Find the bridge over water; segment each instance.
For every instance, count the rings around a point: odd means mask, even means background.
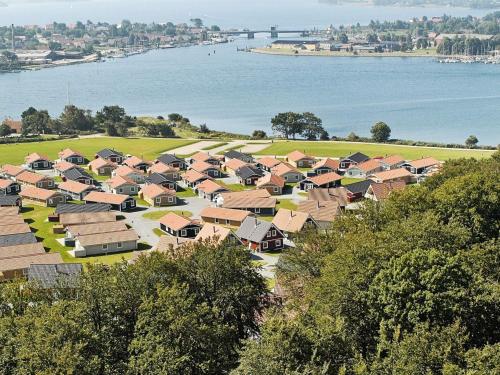
[[[272,27],[268,30],[233,30],[225,31],[213,32],[213,34],[225,35],[226,36],[238,36],[246,34],[249,40],[255,38],[255,34],[260,34],[267,33],[271,35],[271,38],[278,38],[280,34],[299,34],[302,36],[308,36],[310,31],[304,30],[278,30],[277,27]]]

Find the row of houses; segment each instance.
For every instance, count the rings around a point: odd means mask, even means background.
[[[20,277],[25,277],[30,269],[33,270],[33,266],[42,265],[58,265],[62,263],[62,259],[59,253],[47,253],[44,248],[43,243],[39,242],[29,226],[24,220],[19,211],[19,206],[2,206],[0,209],[0,281],[8,280]]]

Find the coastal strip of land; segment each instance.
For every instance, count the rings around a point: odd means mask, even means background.
[[[295,56],[308,56],[331,57],[423,57],[444,58],[444,56],[437,54],[435,49],[423,50],[402,51],[384,52],[362,52],[330,51],[324,50],[314,51],[310,50],[288,49],[281,48],[279,49],[275,49],[268,47],[262,47],[260,48],[255,48],[249,49],[250,52],[255,53],[272,55]]]

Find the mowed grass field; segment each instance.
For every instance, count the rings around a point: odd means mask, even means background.
[[[409,160],[419,159],[423,157],[433,157],[439,160],[445,160],[466,157],[483,158],[491,156],[494,151],[478,150],[470,150],[406,146],[382,144],[360,143],[325,141],[277,141],[259,152],[258,155],[272,155],[283,156],[295,150],[298,150],[312,156],[325,157],[343,157],[356,152],[361,152],[371,157],[397,154]]]
[[[104,148],[112,148],[127,154],[138,156],[148,160],[152,160],[160,154],[169,150],[198,142],[194,140],[154,138],[125,138],[103,137],[90,138],[75,139],[27,143],[0,145],[0,164],[20,164],[24,162],[25,156],[33,152],[37,152],[47,156],[52,159],[56,159],[61,150],[69,147],[84,154],[89,160],[93,159],[96,152]]]

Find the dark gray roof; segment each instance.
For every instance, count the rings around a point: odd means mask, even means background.
[[[264,174],[261,170],[255,167],[251,166],[243,166],[236,171],[236,175],[244,179],[256,176],[261,178]]]
[[[31,264],[27,271],[27,277],[29,281],[33,281],[44,288],[63,287],[77,287],[78,278],[83,269],[82,265],[77,263],[71,264],[66,264]]]
[[[105,159],[106,159],[112,156],[122,156],[124,155],[120,152],[115,150],[109,149],[104,149],[100,151],[95,154],[97,155]]]
[[[252,163],[254,160],[252,156],[248,154],[244,153],[234,150],[230,150],[224,154],[225,158],[230,159],[238,159],[245,162],[250,163]]]
[[[74,181],[80,178],[86,178],[92,180],[93,180],[93,177],[83,170],[78,168],[72,168],[62,173],[65,178],[69,180],[73,180]]]
[[[151,184],[157,184],[159,185],[165,183],[175,183],[175,182],[169,179],[164,175],[159,173],[153,173],[147,178],[146,179],[146,183]]]
[[[365,180],[358,182],[344,186],[347,190],[354,194],[361,193],[362,195],[366,194],[366,193],[368,189],[374,182],[371,180]]]
[[[20,198],[18,195],[6,195],[4,196],[0,196],[0,206],[15,206],[17,202]]]
[[[170,164],[176,162],[180,162],[185,163],[185,160],[176,156],[172,154],[163,154],[157,157],[157,159],[158,161],[163,163],[166,164]]]
[[[361,163],[370,159],[369,156],[359,152],[356,152],[340,160],[351,160],[357,163]]]
[[[270,222],[260,220],[254,217],[249,216],[242,222],[241,226],[237,229],[236,235],[240,238],[254,242],[259,243],[262,241],[268,232],[274,225]]]
[[[0,247],[20,245],[34,243],[38,242],[35,236],[32,232],[28,233],[14,234],[10,235],[0,236]]]
[[[68,213],[74,213],[97,212],[107,212],[111,210],[111,205],[107,204],[96,203],[94,204],[88,204],[84,205],[78,204],[58,204],[56,208],[55,213],[57,215]]]

